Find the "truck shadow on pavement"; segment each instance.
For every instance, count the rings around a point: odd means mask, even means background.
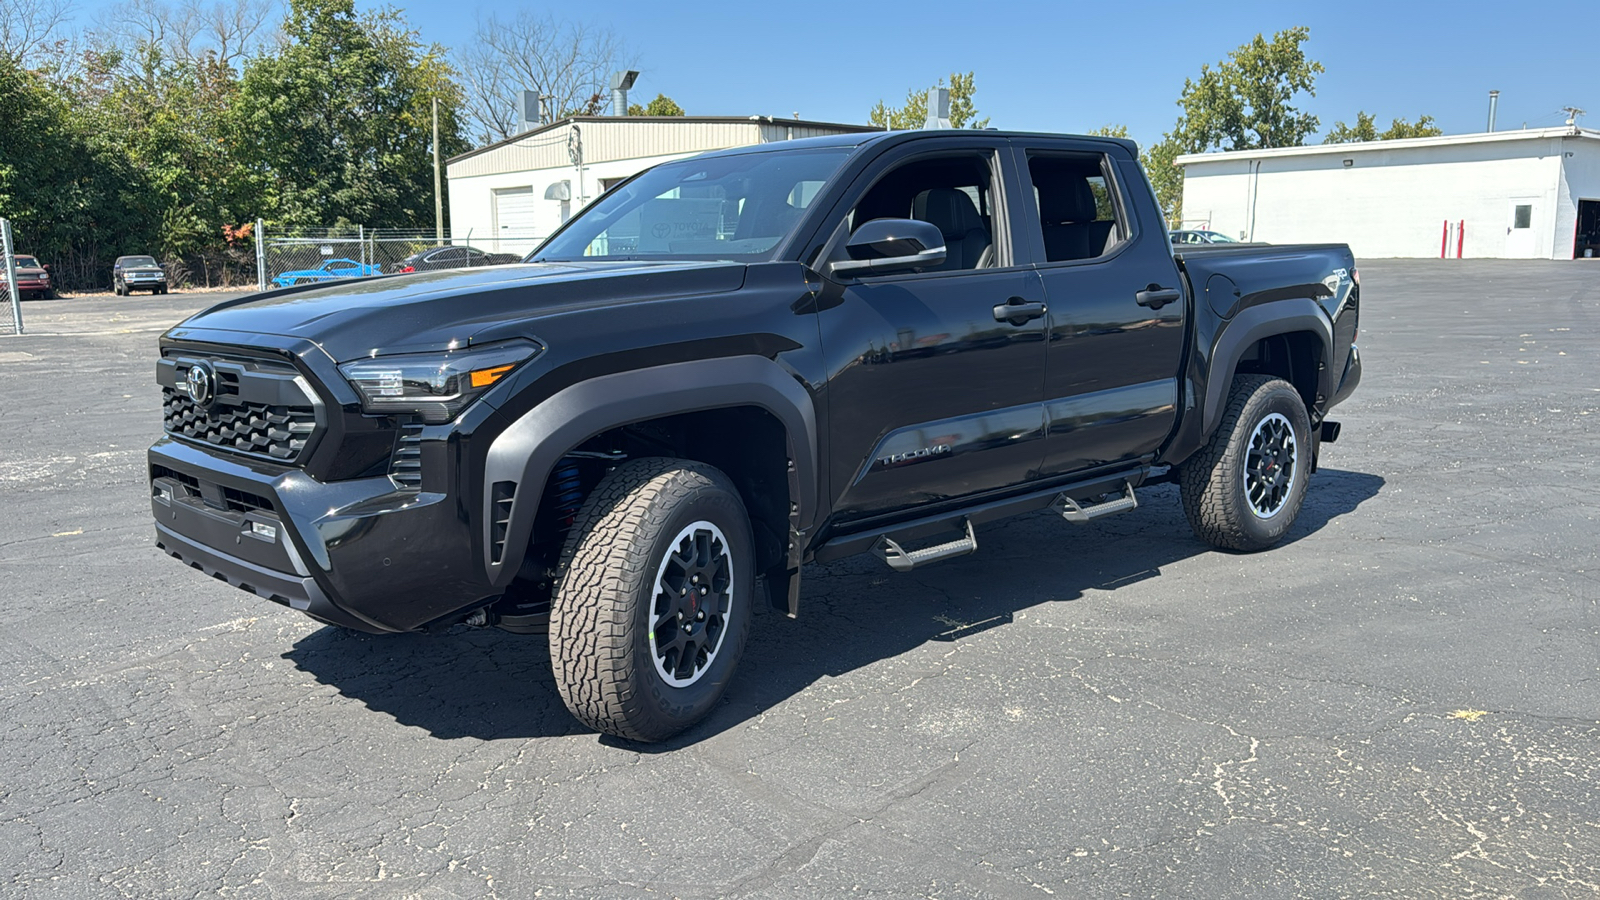
[[[896,575],[874,557],[862,556],[805,569],[800,618],[791,622],[763,605],[757,611],[742,661],[725,698],[708,719],[672,741],[643,746],[605,736],[600,740],[635,751],[660,752],[695,744],[761,714],[818,682],[896,656],[930,641],[954,641],[1010,623],[1017,612],[1043,604],[1079,600],[1087,590],[1111,591],[1160,576],[1162,567],[1212,550],[1190,532],[1173,485],[1143,490],[1139,510],[1079,529],[1045,511],[994,524],[979,534],[979,552],[908,575]],[[569,715],[554,686],[545,638],[461,627],[441,635],[368,636],[329,626],[302,638],[282,657],[345,696],[438,738],[523,739],[592,733]],[[1315,475],[1301,514],[1282,547],[1300,541],[1379,494],[1386,481],[1377,475],[1323,468]]]

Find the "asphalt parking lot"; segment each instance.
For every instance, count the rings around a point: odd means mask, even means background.
[[[1155,897],[1592,897],[1600,892],[1600,500],[1592,473],[1600,455],[1600,263],[1379,261],[1362,265],[1364,385],[1336,414],[1344,436],[1327,449],[1289,543],[1259,555],[1212,553],[1189,533],[1172,486],[1144,490],[1138,511],[1077,529],[1044,512],[987,528],[978,554],[902,576],[867,557],[807,570],[800,620],[760,615],[734,687],[709,722],[670,744],[643,750],[579,729],[554,692],[543,639],[461,628],[440,636],[355,637],[205,578],[153,548],[142,452],[160,429],[153,352],[158,331],[219,295],[81,299],[24,304],[28,334],[0,339],[0,895],[28,897]]]

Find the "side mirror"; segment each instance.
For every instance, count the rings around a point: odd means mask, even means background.
[[[832,272],[856,275],[893,274],[941,264],[946,260],[947,252],[942,232],[932,223],[909,219],[880,218],[863,223],[852,234],[845,246],[849,259],[836,261],[831,266]]]

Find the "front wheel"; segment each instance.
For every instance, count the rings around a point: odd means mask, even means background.
[[[1278,542],[1292,525],[1301,508],[1309,478],[1313,449],[1309,420],[1303,399],[1291,385],[1279,378],[1261,375],[1240,375],[1234,379],[1222,419],[1206,446],[1179,467],[1181,495],[1185,513],[1196,535],[1219,548],[1243,551],[1262,550]]]
[[[664,740],[703,719],[722,695],[742,653],[752,612],[755,560],[749,519],[740,495],[723,472],[702,463],[664,458],[643,458],[625,464],[605,477],[584,502],[563,548],[559,580],[552,599],[549,640],[556,685],[568,709],[587,726],[638,742]]]

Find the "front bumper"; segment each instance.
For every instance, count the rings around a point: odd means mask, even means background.
[[[245,459],[164,436],[148,452],[157,547],[213,577],[326,622],[372,633],[411,632],[478,606],[498,593],[484,576],[467,507],[452,502],[448,494],[400,490],[385,476],[322,483],[298,468]]]

